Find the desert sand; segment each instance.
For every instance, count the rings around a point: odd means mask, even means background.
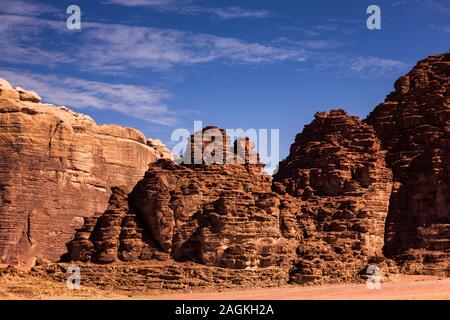
[[[369,290],[365,284],[350,284],[315,286],[311,287],[291,286],[272,288],[260,288],[224,291],[178,292],[147,292],[104,290],[89,286],[82,286],[80,290],[68,290],[65,284],[37,277],[14,275],[5,275],[0,278],[0,300],[30,299],[34,300],[51,299],[77,300],[94,299],[125,299],[154,300],[430,300],[434,299],[445,300],[450,300],[450,278],[440,278],[428,276],[393,276],[388,281],[381,284],[381,289]]]

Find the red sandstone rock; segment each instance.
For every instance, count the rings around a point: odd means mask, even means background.
[[[394,174],[395,185],[390,202],[389,212],[386,224],[386,254],[395,258],[402,263],[411,264],[411,271],[429,270],[433,273],[441,271],[449,272],[450,258],[450,151],[450,52],[430,57],[419,62],[412,71],[398,80],[395,85],[395,89],[368,117],[366,122],[373,125],[388,152],[386,159]]]
[[[380,257],[384,228],[384,222],[391,185],[391,173],[385,166],[379,143],[372,128],[339,109],[328,113],[318,114],[317,119],[300,134],[290,156],[280,167],[279,177],[286,171],[288,176],[272,185],[270,177],[261,173],[262,165],[248,163],[255,152],[250,142],[245,139],[236,142],[231,150],[217,141],[229,142],[223,130],[213,127],[208,127],[192,136],[184,159],[193,160],[194,148],[198,148],[197,155],[202,155],[205,150],[222,152],[216,160],[233,159],[227,164],[208,164],[200,157],[198,163],[177,165],[168,160],[160,160],[152,165],[125,202],[126,195],[119,190],[111,196],[110,208],[96,220],[95,228],[91,218],[87,218],[85,228],[80,231],[69,247],[72,260],[104,262],[174,259],[178,261],[191,261],[211,266],[235,269],[278,267],[281,275],[296,283],[320,283],[354,279],[373,257]],[[138,226],[135,239],[127,249],[135,253],[125,260],[120,242],[124,233],[123,218],[133,216]],[[340,179],[337,184],[328,184],[328,173]],[[239,144],[245,152],[240,158],[235,153]],[[298,180],[292,173],[297,172],[302,180]],[[334,144],[331,154],[329,144]],[[199,138],[196,145],[193,138]],[[292,172],[287,167],[295,167]]]
[[[337,279],[346,280],[353,279],[369,262],[371,258],[382,257],[384,225],[392,183],[392,176],[384,161],[384,153],[372,127],[362,122],[356,117],[349,116],[342,110],[333,110],[329,112],[317,113],[313,122],[307,126],[296,138],[288,157],[280,163],[279,169],[273,178],[288,193],[302,200],[301,211],[296,216],[298,233],[307,235],[300,239],[297,251],[298,257],[290,274],[292,281],[298,283],[314,282],[318,283],[332,281]]]
[[[297,137],[286,160],[282,162],[273,182],[261,172],[262,166],[251,142],[245,139],[235,142],[232,150],[224,131],[215,127],[208,127],[192,136],[184,158],[186,162],[179,165],[163,158],[150,165],[144,177],[128,195],[128,188],[134,184],[123,183],[123,176],[114,185],[126,185],[122,188],[112,188],[108,209],[84,218],[84,223],[68,246],[71,259],[82,262],[113,263],[109,266],[97,267],[89,263],[89,277],[97,281],[96,270],[108,270],[116,275],[126,274],[130,267],[149,281],[150,286],[193,286],[201,279],[202,284],[216,281],[218,276],[224,285],[244,280],[233,269],[244,269],[254,279],[268,276],[267,283],[320,283],[352,280],[370,263],[393,267],[383,256],[382,247],[385,239],[385,253],[397,260],[406,272],[448,274],[450,257],[450,179],[450,134],[449,53],[422,60],[411,72],[397,81],[396,90],[363,122],[341,110],[317,113],[314,120]],[[0,82],[0,105],[6,114],[18,109],[29,117],[38,114],[20,93]],[[16,250],[29,250],[30,239],[28,229],[24,228]],[[1,175],[17,171],[8,157],[0,159]],[[5,196],[9,186],[0,185],[2,205],[11,204]],[[30,141],[6,144],[11,150],[25,148]],[[212,156],[207,161],[202,157],[206,150]],[[114,281],[129,284],[119,275]],[[46,195],[42,199],[58,200]],[[71,200],[75,195],[64,192]],[[155,260],[165,261],[158,266]],[[237,148],[245,151],[237,155]],[[120,173],[120,165],[113,175]],[[212,163],[218,159],[225,163]]]
[[[160,160],[150,166],[143,180],[138,183],[129,197],[130,209],[124,204],[117,206],[118,202],[123,201],[124,197],[115,195],[111,200],[109,209],[97,221],[95,228],[87,220],[87,226],[77,234],[77,238],[69,246],[72,259],[105,262],[112,262],[118,259],[129,261],[159,259],[170,257],[178,261],[193,261],[208,265],[236,269],[261,268],[286,265],[294,255],[295,241],[280,223],[287,213],[286,199],[282,199],[271,190],[271,178],[262,172],[261,164],[252,165],[245,161],[253,151],[247,139],[234,144],[243,143],[246,152],[243,156],[244,163],[240,164],[236,154],[228,151],[228,145],[219,145],[218,150],[224,150],[223,157],[231,157],[236,163],[224,164],[187,164],[177,165],[169,160]],[[129,243],[129,251],[136,251],[126,260],[119,244],[119,240],[125,232],[123,220],[127,213],[132,213],[141,228],[132,234],[139,234],[137,241]],[[219,140],[210,140],[211,135],[206,134],[199,145],[201,153]],[[229,143],[223,130],[212,128],[223,137],[222,141]],[[103,256],[99,259],[88,253],[92,248]],[[211,128],[206,128],[192,137],[197,137]],[[119,206],[121,210],[112,210]],[[106,250],[105,243],[109,244]]]
[[[149,163],[163,157],[170,157],[170,152],[157,141],[148,140],[137,130],[110,125],[97,125],[90,117],[76,113],[66,108],[39,103],[40,99],[37,94],[18,88],[14,89],[4,80],[0,78],[0,264],[10,264],[25,267],[31,267],[36,259],[57,261],[66,250],[65,244],[73,238],[75,230],[83,225],[83,218],[105,211],[110,193],[110,186],[125,185],[130,191],[143,175]]]

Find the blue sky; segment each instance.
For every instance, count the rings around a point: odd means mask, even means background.
[[[342,107],[350,113],[364,117],[391,91],[395,80],[410,69],[418,59],[449,50],[450,30],[450,3],[446,0],[413,0],[373,1],[357,0],[271,1],[259,0],[237,1],[155,0],[20,1],[0,0],[0,75],[13,84],[38,92],[46,102],[63,105],[91,116],[99,123],[114,123],[138,128],[149,137],[162,139],[169,146],[171,132],[176,128],[193,129],[193,120],[226,128],[280,128],[281,158],[285,157],[296,134],[313,119],[314,112]],[[382,30],[368,30],[366,26],[366,8],[373,3],[381,7]],[[81,30],[67,30],[66,25],[66,8],[72,4],[79,5],[82,13]]]

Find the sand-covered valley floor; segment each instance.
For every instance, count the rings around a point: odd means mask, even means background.
[[[450,300],[450,278],[441,278],[429,276],[415,276],[395,275],[390,277],[388,281],[381,284],[381,289],[370,289],[364,284],[342,284],[305,287],[297,286],[290,286],[271,288],[250,288],[218,291],[203,290],[199,291],[195,290],[182,292],[147,290],[141,292],[135,288],[129,291],[109,289],[103,289],[93,286],[83,286],[78,290],[69,290],[65,283],[57,282],[52,280],[20,273],[15,274],[5,274],[0,277],[0,300],[21,299],[31,300],[54,299],[106,299],[183,300],[423,300],[435,299]]]

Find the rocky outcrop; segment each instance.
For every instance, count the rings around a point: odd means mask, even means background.
[[[400,263],[404,264],[407,270],[418,272],[424,271],[432,273],[450,272],[450,123],[450,52],[443,54],[429,57],[416,65],[411,72],[401,78],[396,82],[394,91],[368,117],[366,121],[374,127],[384,146],[388,151],[386,158],[388,165],[392,168],[395,182],[386,223],[385,251],[388,256],[396,258]]]
[[[66,108],[40,103],[41,98],[35,93],[19,88],[13,89],[7,81],[0,79],[0,264],[10,264],[26,268],[32,266],[36,259],[55,261],[66,251],[65,244],[73,238],[76,229],[83,225],[83,218],[106,211],[111,186],[123,186],[131,190],[147,169],[148,164],[162,158],[171,158],[171,153],[159,141],[145,138],[143,134],[133,129],[109,125],[98,125],[89,117],[72,111]]]
[[[320,113],[298,138],[288,159],[282,163],[274,185],[269,176],[263,173],[261,164],[252,144],[246,139],[237,140],[230,149],[229,139],[224,131],[215,127],[208,127],[192,136],[182,164],[178,165],[169,160],[160,160],[150,166],[144,177],[126,199],[126,194],[117,189],[112,196],[108,210],[94,222],[89,218],[69,247],[72,260],[104,263],[118,261],[132,262],[158,260],[192,261],[205,265],[230,269],[251,269],[278,268],[278,276],[292,283],[320,283],[353,280],[373,258],[380,257],[384,231],[384,222],[391,185],[391,171],[385,167],[380,145],[371,127],[340,110],[327,113]],[[124,235],[133,235],[133,241],[124,244]],[[133,231],[128,230],[129,220],[133,220]]]
[[[297,215],[297,221],[306,236],[300,241],[297,251],[298,257],[290,274],[292,281],[297,283],[314,282],[319,283],[328,282],[334,279],[349,280],[353,278],[370,262],[382,257],[384,226],[392,184],[392,174],[385,164],[383,151],[372,127],[362,122],[356,117],[347,115],[344,110],[333,110],[329,112],[317,113],[313,122],[305,127],[302,133],[297,136],[288,157],[280,163],[279,170],[274,176],[275,186],[290,195],[303,200],[301,206],[301,213]]]
[[[123,205],[116,205],[125,195],[113,197],[109,210],[98,219],[95,228],[88,220],[84,229],[70,245],[71,259],[86,261],[111,262],[117,260],[125,261],[174,259],[178,261],[192,261],[207,265],[235,269],[262,268],[287,265],[294,255],[295,239],[281,222],[290,213],[291,207],[285,205],[286,200],[272,191],[271,177],[262,173],[261,163],[252,164],[248,162],[249,156],[253,151],[247,139],[234,144],[242,144],[246,151],[240,164],[237,153],[229,150],[228,139],[224,131],[214,127],[209,127],[193,135],[185,159],[191,159],[190,152],[194,147],[194,137],[200,137],[200,152],[211,149],[213,155],[223,151],[217,158],[219,162],[230,156],[233,160],[228,163],[205,163],[201,158],[199,164],[193,164],[191,161],[178,165],[169,160],[162,159],[151,165],[144,178],[137,185],[129,196],[130,209]],[[224,146],[218,139],[210,140],[213,135],[208,134],[211,130],[223,138]],[[137,224],[140,228],[129,230],[130,220]],[[89,239],[89,243],[80,244],[80,238]],[[133,240],[123,238],[130,235],[139,235]],[[97,254],[97,258],[88,252],[91,247]],[[210,147],[215,144],[220,145],[217,149]],[[104,250],[106,242],[109,249]]]
[[[103,214],[84,218],[84,227],[78,230],[73,240],[68,244],[69,260],[74,261],[105,263],[109,263],[121,261],[126,262],[153,260],[166,260],[169,258],[167,254],[158,250],[158,246],[148,235],[143,229],[141,221],[134,211],[129,209],[128,200],[128,195],[124,190],[118,187],[113,187],[108,208]]]
[[[90,201],[91,208],[83,208],[83,212],[97,212],[94,216],[77,212],[75,216],[84,217],[84,223],[68,246],[70,259],[85,264],[91,281],[107,284],[109,277],[97,274],[96,270],[110,270],[118,286],[126,285],[121,277],[129,272],[138,272],[139,276],[131,275],[132,283],[144,283],[149,286],[206,286],[211,282],[225,286],[250,276],[250,285],[259,284],[259,277],[268,277],[264,284],[315,284],[352,281],[372,263],[390,271],[398,269],[393,260],[406,272],[440,274],[450,274],[450,95],[449,91],[450,67],[450,53],[424,59],[407,75],[397,81],[394,92],[363,121],[339,109],[317,113],[314,120],[297,136],[288,156],[281,164],[273,179],[263,173],[258,155],[249,139],[240,139],[232,143],[223,130],[216,127],[208,127],[192,135],[181,163],[161,158],[150,165],[145,175],[135,186],[128,178],[139,180],[139,175],[125,171],[122,162],[112,169],[102,162],[109,149],[96,149],[91,142],[105,139],[105,133],[95,125],[83,130],[77,129],[89,120],[69,112],[70,129],[61,131],[60,124],[50,127],[50,138],[41,133],[35,137],[16,135],[22,139],[2,146],[14,151],[3,153],[0,168],[6,178],[8,173],[21,172],[20,176],[7,179],[27,179],[25,173],[32,172],[32,179],[19,183],[32,187],[30,195],[16,194],[27,205],[36,197],[39,207],[48,208],[45,214],[54,214],[58,197],[40,196],[34,179],[47,172],[43,166],[44,156],[36,162],[26,157],[30,152],[27,146],[47,137],[47,164],[51,173],[58,172],[55,168],[78,168],[85,154],[91,154],[96,168],[108,172],[117,179],[114,183],[102,180],[102,185],[115,186],[110,194],[103,191],[103,196],[110,196],[108,209],[100,211],[97,200]],[[23,118],[36,117],[40,110],[58,110],[38,103],[39,96],[7,87],[1,93],[7,102],[5,110],[14,110],[13,102],[18,104]],[[22,222],[16,249],[29,250],[35,217],[40,221],[59,221],[65,214],[44,220],[37,211]],[[80,134],[81,130],[91,153],[82,150],[59,159],[54,157],[53,149],[63,150],[69,134]],[[84,167],[82,177],[96,177],[80,183],[99,187],[94,169]],[[8,191],[14,184],[0,185],[2,206],[12,206]],[[73,194],[58,184],[64,195],[79,202],[81,192]],[[8,122],[7,132],[12,132],[24,122],[20,119]],[[22,148],[26,151],[19,161],[10,161],[10,156]],[[7,231],[10,214],[0,223],[0,227]],[[75,143],[70,150],[82,147]],[[68,207],[72,203],[64,202],[61,206]],[[40,174],[33,171],[36,164]],[[67,174],[57,178],[67,179]],[[91,262],[108,265],[97,266]]]

